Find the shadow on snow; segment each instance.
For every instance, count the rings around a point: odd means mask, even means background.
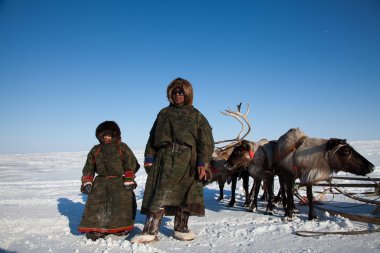
[[[79,225],[81,221],[84,210],[85,204],[77,202],[73,202],[72,200],[65,198],[60,198],[56,201],[58,201],[58,211],[59,211],[61,215],[63,215],[67,217],[69,221],[69,225],[71,234],[76,235],[81,235],[81,234],[78,230]],[[82,193],[82,197],[85,202],[86,202],[87,198],[87,196],[83,194]]]

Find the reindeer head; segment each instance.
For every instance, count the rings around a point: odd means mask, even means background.
[[[254,156],[254,143],[246,140],[242,140],[239,144],[235,146],[231,154],[227,160],[226,162],[226,166],[231,169],[237,168],[240,167],[244,167],[248,165],[250,163]]]
[[[326,149],[331,169],[335,170],[333,172],[343,171],[363,176],[373,171],[375,166],[360,154],[351,146],[347,143],[345,139],[330,138],[326,144]]]
[[[252,150],[247,146],[251,145],[249,141],[245,141],[244,138],[248,135],[251,130],[251,126],[248,120],[247,115],[249,112],[249,105],[247,105],[247,110],[245,114],[241,113],[240,108],[241,108],[241,104],[237,106],[237,110],[235,111],[228,109],[221,113],[224,115],[229,116],[234,118],[240,122],[241,126],[241,130],[237,137],[233,139],[226,140],[220,141],[215,142],[215,144],[225,143],[227,142],[228,144],[221,147],[217,147],[213,154],[211,165],[220,165],[219,161],[224,160],[223,167],[225,167],[218,170],[226,169],[231,172],[235,168],[237,168],[237,166],[232,167],[228,165],[228,161],[232,153],[235,152],[235,158],[239,156],[236,152],[239,150]],[[244,134],[245,126],[247,124],[248,129]]]

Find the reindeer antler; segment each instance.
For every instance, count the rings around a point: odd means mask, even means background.
[[[222,147],[217,148],[220,150],[226,150],[230,148],[235,146],[237,144],[248,135],[251,130],[251,126],[248,120],[247,116],[250,110],[249,105],[248,103],[247,108],[247,110],[245,114],[240,113],[241,106],[241,102],[237,107],[237,111],[233,111],[229,108],[224,111],[226,112],[220,112],[224,115],[231,116],[238,120],[241,124],[242,128],[240,132],[236,138],[228,140],[218,141],[214,143],[217,144],[227,142],[232,142]],[[244,137],[241,136],[245,129],[245,126],[241,118],[245,121],[248,126],[248,131],[242,136]]]
[[[233,112],[229,109],[227,110],[224,111],[226,112],[220,112],[224,115],[231,116],[238,120],[240,123],[242,127],[242,129],[238,135],[233,139],[226,140],[215,142],[215,144],[217,144],[227,142],[239,141],[241,139],[241,135],[244,130],[244,124],[242,120]]]
[[[251,129],[251,125],[248,120],[248,118],[247,116],[250,110],[250,107],[248,103],[247,105],[247,109],[245,114],[243,114],[240,112],[241,102],[240,105],[238,107],[238,111],[234,112],[229,110],[228,112],[234,114],[235,114],[236,117],[240,117],[243,118],[246,123],[248,127],[248,131],[238,140],[242,140],[250,133]],[[240,134],[243,132],[244,128],[243,128]],[[241,120],[239,120],[242,124],[243,124]]]

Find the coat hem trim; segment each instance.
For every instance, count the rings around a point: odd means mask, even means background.
[[[80,227],[79,226],[78,231],[84,233],[92,232],[109,233],[114,233],[126,231],[130,231],[133,230],[134,226],[127,226],[129,227],[124,227],[112,229],[98,228],[86,228]]]

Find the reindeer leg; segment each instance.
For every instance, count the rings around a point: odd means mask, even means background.
[[[264,193],[265,199],[268,203],[270,197],[273,202],[274,196],[274,176],[268,176],[265,180],[263,185],[264,189]]]
[[[223,192],[224,188],[225,182],[226,181],[218,180],[218,182],[220,193],[219,197],[218,197],[217,201],[220,201],[224,199],[224,190]]]
[[[309,211],[308,218],[309,220],[313,220],[318,219],[318,218],[315,211],[314,207],[313,194],[312,189],[312,185],[308,185],[310,186],[307,186],[307,196],[309,207]]]
[[[243,186],[245,193],[245,198],[244,207],[249,207],[250,203],[250,192],[248,191],[249,185],[249,176],[247,172],[243,172]]]
[[[255,191],[255,184],[254,181],[250,191],[249,196],[249,209],[246,211],[252,212],[251,207],[253,203],[253,198]]]
[[[266,179],[267,183],[266,182],[267,190],[267,202],[268,200],[267,208],[265,214],[269,215],[273,215],[274,214],[273,209],[274,209],[274,205],[272,201],[273,200],[274,192],[273,186],[274,188],[274,176],[270,176]]]
[[[252,187],[249,194],[249,199],[251,199],[254,193],[255,189],[255,184],[253,183]]]
[[[257,201],[266,201],[266,196],[267,192],[265,184],[267,182],[264,182],[263,185],[263,193],[259,200]]]
[[[288,176],[287,178],[284,178],[285,186],[286,186],[287,198],[287,205],[285,213],[284,221],[292,221],[293,219],[294,201],[293,191],[294,183],[294,179]]]
[[[227,207],[233,207],[235,204],[235,195],[237,180],[237,176],[235,175],[234,174],[231,178],[232,181],[231,186],[231,198],[229,204],[228,203]]]
[[[286,189],[283,176],[279,176],[279,180],[280,186],[279,192],[281,193],[282,202],[284,210],[285,209],[286,209],[287,200],[286,193]]]
[[[274,175],[270,175],[272,176],[268,176],[267,180],[268,182],[268,194],[270,199],[273,206],[274,207],[276,207],[275,203],[274,188]]]
[[[251,203],[250,210],[251,212],[255,212],[257,209],[258,195],[260,188],[261,184],[261,180],[260,180],[256,178],[255,180],[254,178],[254,187],[255,189],[253,194],[253,198]]]
[[[272,200],[273,201],[275,197],[274,192],[274,175],[270,175],[268,180],[270,189],[269,196]]]
[[[274,196],[273,203],[276,204],[280,202],[281,201],[282,203],[282,191],[280,186],[280,189],[278,191],[276,196]]]

